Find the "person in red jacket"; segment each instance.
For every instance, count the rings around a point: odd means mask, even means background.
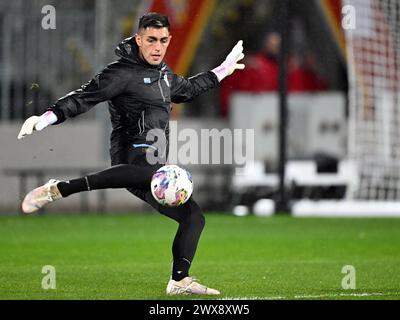
[[[249,56],[250,57],[245,59],[246,68],[242,71],[235,73],[230,77],[224,80],[221,85],[220,96],[221,112],[223,117],[227,117],[229,113],[230,98],[233,93],[238,91],[243,92],[249,92],[258,93],[278,90],[278,84],[279,66],[278,61],[281,43],[281,38],[279,34],[275,32],[269,32],[264,38],[262,47],[260,52]]]
[[[296,55],[290,58],[289,65],[288,84],[288,88],[289,92],[314,92],[327,90],[329,86],[327,81],[318,75],[315,55],[310,52],[307,52],[302,60],[301,56]]]
[[[281,45],[281,38],[279,34],[275,32],[268,32],[263,39],[260,52],[249,56],[245,59],[246,69],[235,73],[230,77],[224,80],[221,85],[220,94],[221,115],[225,118],[229,116],[230,102],[231,96],[236,92],[258,93],[269,92],[277,92],[279,89],[278,78],[279,80],[279,57]],[[304,56],[296,55],[291,56],[288,60],[287,88],[289,93],[304,92],[316,92],[326,90],[329,88],[327,81],[318,75],[315,55],[308,51]]]

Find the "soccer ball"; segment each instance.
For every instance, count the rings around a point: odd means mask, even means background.
[[[157,202],[164,206],[171,207],[176,207],[185,204],[193,193],[193,182],[191,174],[186,170],[176,165],[165,165],[157,170],[154,174],[151,181],[151,191],[153,196]]]

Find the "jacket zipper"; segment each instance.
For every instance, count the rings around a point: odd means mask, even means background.
[[[141,112],[141,116],[138,120],[139,131],[139,135],[143,134],[145,129],[144,116],[145,111],[144,110]],[[141,125],[142,122],[142,127]]]
[[[143,131],[142,133],[144,133],[145,129],[145,110],[143,110],[142,113],[142,117]]]
[[[167,154],[168,146],[169,142],[166,135],[166,130],[169,124],[169,122],[168,120],[164,128],[165,141],[166,141],[164,153],[162,156],[163,158],[165,155],[165,160],[167,163],[168,158],[167,160]]]
[[[162,71],[160,69],[159,74],[158,84],[163,100],[164,103],[166,101],[162,87],[161,82],[162,75]]]

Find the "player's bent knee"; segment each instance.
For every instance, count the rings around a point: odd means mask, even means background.
[[[205,224],[205,219],[204,215],[200,212],[196,214],[192,214],[189,219],[189,223],[190,223],[196,226],[197,228],[202,230],[204,228]]]
[[[193,223],[194,223],[199,226],[199,228],[203,229],[205,225],[205,217],[197,203],[193,201],[193,203],[191,200],[190,207],[190,217]]]
[[[199,217],[199,223],[201,227],[202,230],[205,226],[205,217],[202,213]]]

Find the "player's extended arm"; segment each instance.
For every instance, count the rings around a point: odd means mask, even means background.
[[[21,139],[35,131],[40,131],[49,125],[62,123],[67,118],[71,118],[88,111],[98,103],[109,100],[123,92],[126,84],[129,80],[130,76],[128,72],[123,70],[114,64],[111,64],[98,74],[90,81],[74,91],[61,98],[41,116],[32,116],[25,121],[18,135],[18,139]]]
[[[245,64],[239,64],[238,62],[244,58],[243,47],[243,42],[241,39],[234,47],[232,50],[221,65],[212,70],[213,74],[214,72],[218,78],[219,82],[220,82],[226,77],[230,75],[237,69],[241,70],[245,68]]]

